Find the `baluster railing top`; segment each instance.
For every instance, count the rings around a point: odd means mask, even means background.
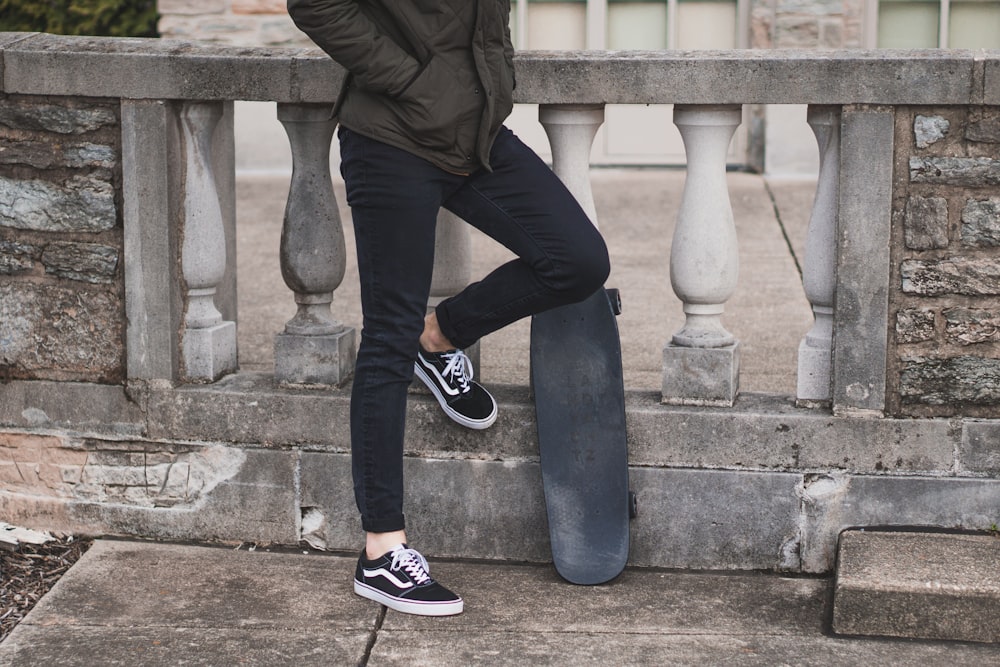
[[[772,50],[670,51],[524,51],[517,54],[518,85],[515,93],[517,102],[549,104],[654,103],[711,104],[765,103],[782,104],[1000,104],[1000,51],[937,50]],[[228,46],[172,40],[59,36],[40,33],[0,33],[0,93],[73,95],[138,99],[207,99],[329,103],[335,100],[344,72],[321,51],[314,49]]]

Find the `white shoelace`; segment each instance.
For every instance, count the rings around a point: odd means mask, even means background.
[[[456,350],[440,355],[447,363],[442,373],[443,378],[450,379],[458,385],[462,393],[466,393],[470,388],[469,383],[473,378],[473,370],[471,362],[468,356],[461,350]]]
[[[393,560],[389,570],[397,571],[401,569],[405,570],[409,575],[415,584],[420,585],[430,580],[428,563],[424,557],[417,551],[413,549],[403,548],[398,548],[393,553]]]

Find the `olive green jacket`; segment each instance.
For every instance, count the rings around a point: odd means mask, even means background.
[[[489,168],[489,150],[502,124],[512,109],[514,84],[513,53],[508,24],[510,0],[287,0],[288,11],[296,25],[348,72],[336,109],[340,123],[353,131],[418,155],[449,172],[469,173],[481,167]]]

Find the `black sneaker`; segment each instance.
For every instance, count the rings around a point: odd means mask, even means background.
[[[359,558],[354,581],[354,590],[356,594],[384,605],[399,612],[429,616],[444,616],[462,613],[464,605],[462,598],[436,582],[429,576],[427,562],[420,553],[401,544],[377,560],[368,560],[363,550]]]
[[[456,422],[469,428],[478,430],[487,428],[495,422],[497,415],[497,405],[491,394],[484,388],[472,380],[473,372],[472,365],[467,355],[461,349],[438,353],[427,352],[421,346],[415,364],[415,373],[432,392],[447,415]]]

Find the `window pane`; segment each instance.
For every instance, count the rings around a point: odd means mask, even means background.
[[[735,0],[682,0],[678,3],[677,24],[677,49],[730,49],[737,47],[737,5]]]
[[[561,50],[584,49],[586,42],[586,4],[582,2],[533,2],[528,5],[526,49]]]
[[[976,49],[981,48],[996,49],[1000,48],[1000,3],[994,2],[973,2],[952,0],[951,7],[949,29],[949,46],[953,48],[961,48]]]
[[[935,0],[926,1],[914,0],[882,0],[879,5],[877,46],[883,48],[934,48],[938,47],[939,21],[939,3]]]
[[[608,5],[608,48],[613,50],[626,49],[635,49],[658,50],[667,48],[667,1],[660,2],[616,2]]]

